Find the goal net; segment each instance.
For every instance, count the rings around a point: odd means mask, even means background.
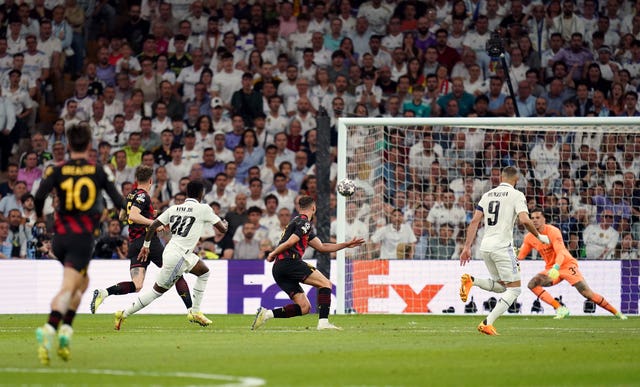
[[[468,272],[483,278],[490,277],[476,250],[483,235],[480,229],[473,247],[472,261],[464,267],[459,266],[459,256],[475,206],[483,193],[499,184],[501,168],[511,165],[519,170],[520,178],[516,187],[526,195],[529,208],[542,207],[547,221],[561,229],[567,248],[580,263],[580,270],[591,287],[624,313],[638,314],[639,280],[638,242],[640,238],[640,155],[640,119],[624,117],[599,118],[595,117],[563,118],[347,118],[338,121],[338,180],[346,177],[356,182],[356,192],[350,199],[338,195],[336,233],[338,243],[356,236],[365,238],[366,244],[356,249],[341,250],[337,256],[337,313],[486,313],[499,296],[473,287],[472,302],[462,303],[458,295],[461,274]],[[533,276],[544,269],[544,263],[535,251],[520,263],[524,291],[510,311],[514,313],[554,313],[550,305],[540,304],[525,286]],[[547,290],[568,306],[572,314],[607,314],[604,309],[591,305],[572,287],[564,282]],[[514,230],[514,246],[520,247],[526,232],[519,224]]]

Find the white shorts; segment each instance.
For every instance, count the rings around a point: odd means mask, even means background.
[[[521,280],[519,262],[513,248],[510,246],[493,251],[480,251],[480,254],[483,259],[493,281],[513,282]]]
[[[189,273],[199,260],[199,257],[195,254],[191,252],[185,255],[183,251],[179,251],[165,248],[163,255],[163,265],[158,274],[155,282],[161,287],[169,290],[184,273]]]

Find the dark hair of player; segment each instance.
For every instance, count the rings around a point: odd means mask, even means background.
[[[76,124],[78,125],[73,125],[68,129],[66,135],[72,152],[82,152],[86,151],[88,147],[92,140],[91,130],[88,125],[84,124]]]
[[[535,207],[534,209],[529,212],[532,214],[537,212],[541,213],[544,218],[545,216],[544,210],[540,207]]]
[[[194,180],[189,182],[186,187],[186,191],[188,199],[189,198],[200,199],[200,197],[204,189],[204,184],[198,180]]]
[[[154,171],[151,167],[145,165],[141,165],[136,169],[135,176],[137,182],[140,183],[144,183],[149,181],[153,175]]]
[[[315,202],[315,201],[312,197],[305,195],[303,196],[301,196],[298,203],[301,210],[305,210],[310,208]]]

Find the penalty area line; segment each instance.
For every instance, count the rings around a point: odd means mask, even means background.
[[[9,368],[0,368],[0,374],[7,373],[42,374],[66,374],[89,375],[131,376],[141,376],[155,378],[172,377],[186,379],[195,379],[226,382],[226,384],[214,384],[218,387],[222,386],[229,387],[256,387],[263,386],[267,383],[264,379],[253,377],[247,377],[205,373],[191,372],[162,372],[121,370],[107,369],[72,369],[32,368]]]

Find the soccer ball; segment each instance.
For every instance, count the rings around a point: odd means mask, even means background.
[[[345,197],[351,197],[355,192],[356,187],[354,182],[347,178],[343,178],[337,185],[337,189],[338,193]]]

